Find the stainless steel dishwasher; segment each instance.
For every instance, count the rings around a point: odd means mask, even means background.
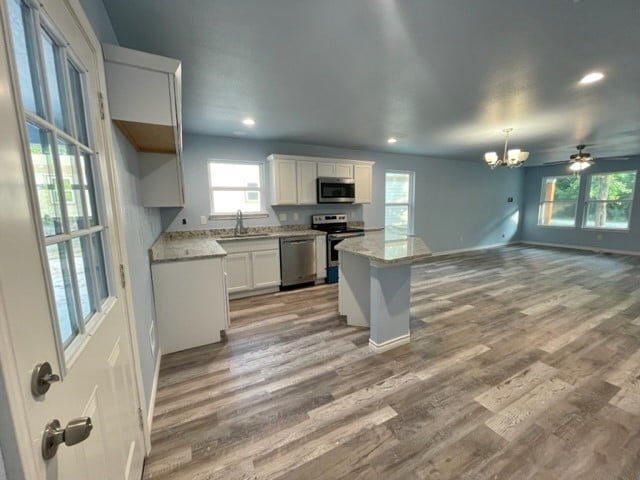
[[[282,286],[288,286],[311,282],[316,279],[316,258],[315,237],[311,236],[305,237],[298,236],[294,237],[284,237],[280,239],[280,257]]]

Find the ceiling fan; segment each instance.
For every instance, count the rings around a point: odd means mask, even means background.
[[[589,167],[595,163],[595,161],[591,154],[583,151],[586,146],[584,143],[576,146],[578,153],[571,154],[568,161],[563,161],[545,162],[544,165],[552,165],[567,164],[570,170],[577,173]],[[626,160],[630,157],[605,157],[608,159]],[[606,158],[601,157],[600,160],[604,160]]]

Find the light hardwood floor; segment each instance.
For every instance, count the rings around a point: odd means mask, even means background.
[[[640,470],[640,258],[573,251],[515,246],[437,259],[412,269],[411,343],[379,355],[368,348],[368,330],[347,326],[337,312],[337,286],[329,285],[231,301],[232,324],[223,343],[163,356],[152,436],[153,449],[145,465],[144,478],[201,480],[206,479],[558,479],[639,480]]]

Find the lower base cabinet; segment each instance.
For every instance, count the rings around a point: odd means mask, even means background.
[[[244,239],[240,240],[218,241],[227,253],[225,260],[225,270],[228,276],[228,292],[233,297],[238,297],[261,293],[271,290],[277,290],[281,284],[279,239]]]
[[[163,354],[173,352],[221,341],[220,332],[228,327],[229,321],[228,298],[223,257],[151,264],[159,341]]]

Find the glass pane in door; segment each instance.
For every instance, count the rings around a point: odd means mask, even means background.
[[[95,186],[93,173],[92,162],[93,156],[86,153],[80,153],[80,162],[82,189],[84,193],[85,199],[87,221],[89,227],[98,225],[99,221],[97,210],[97,206]]]
[[[46,249],[55,303],[56,315],[60,332],[62,344],[66,347],[78,334],[78,330],[77,317],[75,305],[75,298],[72,283],[72,278],[67,250],[68,241],[50,245]]]
[[[76,134],[76,138],[85,145],[88,145],[88,140],[84,101],[83,96],[81,75],[78,69],[70,62],[68,64],[68,71],[70,84],[71,96]]]
[[[92,276],[92,265],[90,248],[90,239],[89,234],[81,237],[72,239],[72,243],[75,269],[78,286],[79,296],[83,321],[86,322],[96,310],[96,304],[94,284]]]
[[[30,11],[21,0],[9,0],[8,5],[10,22],[18,77],[23,105],[25,110],[44,116],[41,85],[39,78],[36,58],[34,53],[35,47],[35,37],[33,33],[33,23]]]
[[[101,302],[107,299],[109,295],[107,276],[105,269],[106,264],[102,237],[104,232],[100,233],[91,234],[91,238],[93,249],[93,268],[95,272],[97,284],[97,290],[100,302]]]
[[[49,132],[30,123],[27,123],[27,131],[31,161],[35,181],[41,220],[45,237],[63,233],[62,219],[60,203],[60,188],[51,149]]]
[[[80,182],[81,174],[77,168],[76,155],[76,147],[69,143],[58,140],[57,147],[63,183],[64,195],[64,201],[66,206],[69,225],[69,231],[76,231],[80,229],[86,228],[86,222],[84,218],[83,195]]]
[[[48,119],[59,128],[68,133],[70,132],[66,103],[66,96],[64,88],[64,79],[60,62],[60,53],[58,47],[47,32],[42,31],[41,37],[42,41],[45,71],[51,108],[51,118]]]

